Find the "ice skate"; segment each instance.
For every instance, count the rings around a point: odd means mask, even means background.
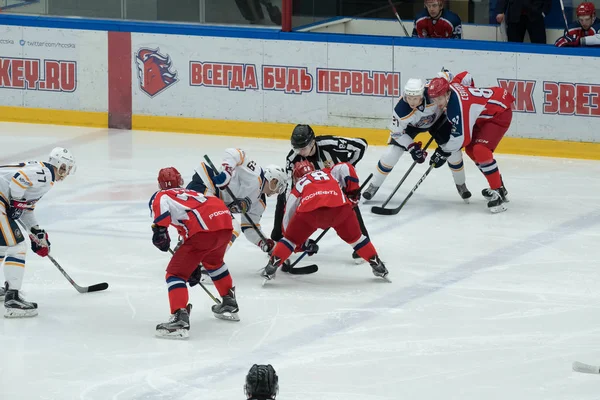
[[[354,261],[354,263],[358,265],[366,261],[354,251],[352,254],[352,257]]]
[[[36,302],[29,302],[23,299],[19,294],[18,290],[9,289],[7,283],[4,290],[5,291],[4,300],[5,313],[4,316],[6,318],[20,318],[33,317],[39,315],[37,310],[38,306]]]
[[[371,200],[377,192],[379,188],[379,187],[376,186],[372,184],[370,184],[367,189],[363,192],[363,198],[367,200]]]
[[[456,185],[457,190],[459,194],[464,201],[464,202],[468,204],[472,195],[471,193],[466,186],[466,184],[462,184],[460,185]]]
[[[486,200],[488,200],[487,206],[490,212],[495,213],[499,213],[507,210],[505,202],[502,195],[500,193],[501,188],[497,190],[487,189],[483,189],[482,193]]]
[[[497,189],[497,190],[501,197],[504,203],[506,203],[510,202],[509,198],[508,197],[508,192],[503,184],[501,187]],[[482,190],[482,194],[485,199],[489,201],[491,200],[493,196],[488,192],[492,189],[487,188]]]
[[[238,315],[239,309],[237,302],[235,298],[235,288],[232,287],[227,295],[222,297],[222,302],[218,304],[212,306],[212,310],[215,317],[221,319],[231,321],[238,321],[240,320]]]
[[[372,269],[373,274],[378,277],[380,277],[387,281],[387,282],[391,282],[391,280],[387,277],[389,273],[387,269],[383,263],[377,255],[376,255],[368,261]]]
[[[6,290],[4,286],[2,287],[0,287],[0,301],[2,301],[3,303],[5,296]]]
[[[168,322],[159,324],[156,327],[156,335],[157,337],[173,339],[185,339],[189,337],[189,331],[190,327],[189,320],[189,314],[193,305],[189,304],[184,308],[178,309],[171,316]]]
[[[262,284],[263,286],[269,281],[275,278],[277,270],[277,269],[281,263],[279,258],[277,257],[271,256],[268,263],[266,267],[264,267],[261,271],[261,275],[264,279],[263,283]]]

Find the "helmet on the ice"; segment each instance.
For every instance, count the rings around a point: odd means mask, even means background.
[[[184,183],[181,175],[176,168],[172,167],[168,167],[160,170],[158,176],[158,180],[159,188],[163,190],[182,187]]]
[[[251,398],[261,400],[275,399],[279,389],[278,381],[278,377],[274,369],[270,364],[266,365],[262,365],[254,364],[250,369],[246,377],[246,381],[244,387],[244,391],[248,399]]]
[[[291,140],[291,144],[294,149],[300,149],[305,147],[309,145],[315,138],[315,134],[313,130],[309,125],[305,124],[297,124],[292,133]]]

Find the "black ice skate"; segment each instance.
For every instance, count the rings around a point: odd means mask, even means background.
[[[264,286],[265,285],[267,281],[274,279],[278,268],[281,264],[281,260],[279,257],[271,256],[268,263],[266,267],[261,270],[261,277],[265,278],[262,285]]]
[[[352,254],[352,258],[353,258],[355,264],[362,264],[365,260],[359,255],[358,255],[355,250]]]
[[[20,318],[33,317],[39,314],[37,310],[38,306],[36,302],[29,302],[23,299],[19,294],[18,290],[9,289],[7,283],[5,287],[4,303],[5,311],[4,318]]]
[[[215,317],[221,319],[231,321],[238,321],[240,320],[238,315],[239,309],[237,302],[235,298],[235,288],[232,287],[227,295],[222,297],[222,302],[218,304],[212,306],[212,310]]]
[[[367,189],[363,192],[363,198],[365,198],[367,200],[371,200],[377,192],[379,188],[380,187],[375,186],[372,184],[370,184]]]
[[[483,189],[482,194],[488,202],[487,206],[491,213],[499,213],[507,210],[506,202],[501,194],[501,188],[497,190],[487,189]]]
[[[185,339],[189,337],[189,331],[190,327],[189,320],[189,314],[191,311],[192,305],[188,304],[186,308],[176,310],[174,314],[172,314],[168,322],[159,324],[156,327],[156,337],[175,339]]]
[[[466,184],[462,184],[460,185],[456,185],[457,190],[459,194],[464,201],[464,202],[468,204],[472,195],[471,193],[466,186]]]
[[[502,181],[502,186],[498,189],[497,190],[500,195],[501,196],[504,203],[506,203],[510,202],[509,198],[508,197],[508,192],[504,185],[503,180]],[[492,189],[482,189],[482,194],[486,200],[490,201],[491,200],[493,196],[487,192]]]
[[[391,281],[387,276],[389,272],[383,263],[377,255],[376,255],[368,261],[372,269],[372,271],[375,276],[380,277],[389,282],[391,282]]]
[[[0,287],[0,301],[2,301],[3,303],[5,296],[6,290],[4,286],[2,287]]]

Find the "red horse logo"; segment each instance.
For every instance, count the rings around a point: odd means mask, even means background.
[[[176,71],[171,71],[172,63],[170,56],[161,54],[158,49],[140,48],[136,55],[136,61],[138,69],[138,74],[140,89],[151,97],[153,97],[169,87],[178,81]]]

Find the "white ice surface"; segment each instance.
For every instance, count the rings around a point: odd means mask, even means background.
[[[572,360],[600,364],[600,204],[600,162],[501,155],[496,156],[511,198],[507,212],[491,216],[480,193],[486,182],[470,160],[466,159],[467,183],[474,197],[468,206],[458,196],[447,166],[432,172],[398,216],[375,216],[369,206],[381,204],[411,163],[407,156],[402,159],[374,200],[360,206],[375,245],[390,271],[391,285],[373,277],[367,264],[353,265],[350,248],[332,233],[322,240],[320,253],[305,261],[318,263],[320,271],[307,277],[281,274],[264,288],[256,272],[268,259],[241,236],[226,259],[238,291],[241,322],[233,323],[215,319],[210,311],[211,301],[200,288],[191,288],[190,301],[194,304],[189,341],[171,341],[154,338],[155,324],[168,320],[168,303],[163,271],[170,257],[152,247],[148,201],[155,188],[158,169],[176,165],[187,181],[205,153],[219,161],[224,147],[239,146],[260,163],[283,163],[288,147],[287,141],[0,123],[0,163],[44,158],[56,144],[70,148],[78,160],[77,174],[58,184],[37,206],[37,217],[50,236],[53,255],[80,286],[107,281],[111,286],[104,293],[78,294],[49,261],[29,252],[23,291],[27,299],[39,302],[39,316],[31,319],[0,319],[0,399],[37,399],[134,400],[143,399],[224,400],[241,399],[244,376],[253,363],[273,363],[280,377],[280,399],[345,400],[423,399],[498,400],[600,400],[600,377],[571,372]],[[371,172],[384,148],[372,147],[357,169],[363,179]],[[413,172],[390,205],[398,205],[427,167],[421,164]],[[270,198],[262,225],[271,232],[275,200]]]

